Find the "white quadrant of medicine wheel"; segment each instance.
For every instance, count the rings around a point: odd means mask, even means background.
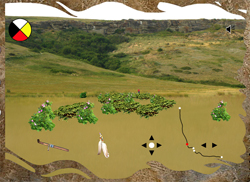
[[[20,29],[27,23],[27,21],[23,19],[17,19],[12,22]]]

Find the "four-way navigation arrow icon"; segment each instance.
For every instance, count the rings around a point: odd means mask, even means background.
[[[148,148],[152,148],[151,149],[155,147],[155,143],[154,142],[153,143],[154,139],[152,135],[151,136],[149,140],[150,141],[148,145],[150,147]],[[161,144],[157,143],[156,144],[156,148],[158,148],[162,146]],[[154,151],[155,150],[149,150],[150,154],[153,155]],[[147,143],[142,144],[143,147],[146,148],[147,148]]]

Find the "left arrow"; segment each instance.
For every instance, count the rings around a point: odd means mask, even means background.
[[[202,146],[206,148],[206,143],[205,143],[200,146]]]
[[[146,143],[142,145],[143,147],[147,148],[147,143]]]

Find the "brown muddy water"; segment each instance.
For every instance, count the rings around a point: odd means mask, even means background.
[[[22,98],[6,97],[6,147],[21,157],[34,164],[41,165],[50,163],[59,160],[73,160],[80,163],[100,178],[116,179],[129,177],[138,170],[150,167],[145,163],[148,161],[158,161],[170,169],[178,171],[190,170],[191,169],[201,173],[208,174],[215,172],[220,167],[212,168],[204,166],[210,163],[223,163],[222,160],[239,163],[244,162],[240,156],[246,152],[243,142],[243,137],[245,134],[245,126],[242,120],[240,119],[239,114],[246,115],[242,107],[242,103],[245,98],[242,94],[242,96],[194,96],[186,98],[168,98],[175,100],[177,104],[172,108],[162,111],[158,115],[148,119],[142,118],[138,115],[134,113],[128,114],[120,113],[113,115],[105,115],[101,113],[101,105],[96,98],[87,98],[83,99],[79,98]],[[28,122],[30,118],[47,99],[53,102],[52,109],[54,110],[63,105],[89,101],[95,103],[94,113],[99,119],[96,124],[89,124],[84,125],[77,122],[76,118],[66,121],[58,121],[57,116],[53,121],[56,125],[52,132],[43,130],[39,132],[32,130]],[[227,102],[227,112],[232,116],[229,121],[222,121],[218,122],[211,119],[210,113],[217,105],[220,100]],[[199,154],[195,154],[192,149],[187,149],[185,139],[182,133],[178,107],[181,107],[183,125],[184,132],[188,140],[189,146],[195,147],[195,150],[205,155],[210,155],[223,156],[223,160],[215,157],[203,157]],[[110,157],[106,159],[103,154],[97,156],[97,148],[99,140],[99,132],[101,132],[107,145]],[[47,147],[37,143],[37,139],[49,143],[69,149],[69,152],[53,149],[47,151]],[[145,148],[141,145],[150,142],[162,144],[159,148],[151,148],[155,151],[151,157],[149,147]],[[142,104],[149,103],[149,100],[141,101]],[[154,141],[148,141],[152,134]],[[218,145],[212,149],[212,143]],[[6,154],[6,158],[15,161]],[[206,143],[206,148],[200,145]]]

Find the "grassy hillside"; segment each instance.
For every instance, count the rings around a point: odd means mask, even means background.
[[[219,30],[213,29],[185,34],[174,32],[170,32],[166,31],[153,34],[135,35],[130,37],[130,42],[118,45],[118,49],[111,54],[115,55],[119,54],[124,56],[122,59],[132,71],[140,75],[163,78],[170,74],[174,80],[179,81],[201,82],[205,83],[206,82],[215,85],[222,83],[222,84],[230,86],[230,84],[236,85],[240,83],[233,78],[237,75],[237,71],[242,65],[244,56],[246,49],[243,40],[243,30],[236,31],[231,35],[226,32],[224,28],[223,29],[219,27]]]
[[[243,30],[236,30],[231,34],[227,33],[225,29],[219,25],[215,25],[209,29],[202,31],[187,33],[174,32],[170,30],[148,34],[124,35],[118,33],[114,35],[105,36],[98,34],[90,34],[80,30],[74,29],[57,31],[51,30],[44,32],[39,32],[39,30],[34,30],[28,41],[20,42],[16,42],[10,38],[6,30],[6,41],[26,47],[30,48],[34,52],[43,53],[47,52],[72,59],[79,60],[100,67],[123,73],[127,73],[139,76],[189,83],[198,83],[219,86],[224,86],[236,88],[244,88],[244,86],[234,79],[237,75],[237,70],[241,67],[246,49],[243,40]],[[43,18],[35,17],[30,20],[38,21],[42,21]],[[59,70],[53,70],[55,73]]]
[[[128,74],[124,74],[109,70],[93,66],[87,63],[77,60],[66,58],[45,52],[41,53],[32,52],[27,48],[14,44],[6,42],[6,96],[30,96],[34,97],[39,96],[75,96],[79,97],[79,93],[86,91],[88,96],[110,91],[127,92],[125,91],[136,92],[138,88],[143,92],[148,92],[166,96],[188,96],[188,94],[205,93],[219,94],[238,93],[238,89],[198,84],[182,83],[142,77]]]
[[[95,94],[101,91],[130,91],[140,89],[145,91],[166,94],[178,93],[176,95],[184,95],[184,93],[199,92],[204,89],[211,90],[217,90],[225,86],[229,88],[243,88],[245,87],[233,78],[237,76],[237,71],[242,65],[243,59],[246,49],[243,40],[243,30],[236,30],[231,34],[227,33],[225,29],[219,25],[215,25],[209,29],[202,31],[187,33],[174,32],[170,29],[161,32],[148,34],[122,34],[121,32],[114,35],[105,36],[95,33],[91,34],[75,29],[55,31],[56,30],[49,30],[45,32],[39,32],[39,30],[34,30],[31,37],[27,41],[21,42],[17,42],[11,39],[6,26],[6,86],[8,90],[8,95],[22,94],[23,95],[47,93],[77,95],[81,92],[87,91],[88,93]],[[43,18],[35,17],[27,20],[42,21]]]

